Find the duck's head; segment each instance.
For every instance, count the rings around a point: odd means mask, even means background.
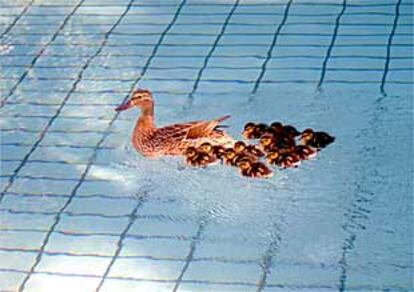
[[[274,142],[274,138],[273,136],[269,134],[267,134],[263,135],[260,139],[260,143],[261,145],[267,147],[265,146],[269,146]]]
[[[153,97],[151,91],[144,89],[136,89],[133,93],[130,99],[125,102],[116,108],[116,111],[122,111],[130,108],[135,106],[141,108],[143,111],[146,110],[152,109],[154,104]]]
[[[256,126],[254,123],[250,122],[246,124],[245,124],[243,133],[241,134],[247,139],[251,138]]]
[[[212,153],[217,156],[216,157],[221,159],[223,156],[225,152],[225,148],[223,146],[219,145],[216,145],[212,147]]]
[[[196,156],[197,152],[196,148],[191,146],[189,147],[185,150],[185,156],[188,158],[192,158]]]
[[[210,154],[212,152],[213,148],[212,144],[208,142],[205,142],[200,145],[199,150],[205,153]]]
[[[308,128],[309,129],[305,129],[301,134],[301,138],[305,141],[307,141],[311,140],[314,136],[314,131],[312,129]]]
[[[279,122],[275,122],[271,123],[270,127],[277,133],[282,133],[283,131],[283,124]]]
[[[279,157],[280,155],[278,151],[273,151],[269,153],[266,157],[268,161],[276,161]]]
[[[242,170],[247,170],[251,168],[252,164],[252,162],[248,159],[241,159],[238,163],[237,161],[237,166]]]
[[[226,149],[224,153],[225,158],[229,160],[231,160],[236,156],[236,152],[231,148],[227,149]]]
[[[234,145],[234,151],[237,153],[242,153],[246,148],[246,144],[242,141],[237,141]]]
[[[285,125],[283,128],[285,133],[289,136],[293,138],[299,136],[301,133],[293,126],[289,125]]]

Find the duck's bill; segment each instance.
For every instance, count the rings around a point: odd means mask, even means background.
[[[115,110],[119,112],[120,111],[121,111],[131,108],[133,105],[131,101],[132,100],[129,100],[125,102],[117,107]]]

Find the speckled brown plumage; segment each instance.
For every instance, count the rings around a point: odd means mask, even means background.
[[[150,157],[158,157],[164,155],[182,155],[185,150],[192,145],[196,147],[205,142],[209,142],[214,145],[232,146],[234,139],[223,131],[217,128],[221,122],[229,118],[229,116],[224,116],[220,118],[209,121],[198,121],[175,124],[159,128],[156,127],[154,120],[154,101],[151,92],[147,90],[138,89],[134,93],[129,101],[121,105],[116,109],[119,111],[124,110],[134,106],[141,108],[141,114],[137,122],[133,133],[132,142],[136,150],[145,156]]]

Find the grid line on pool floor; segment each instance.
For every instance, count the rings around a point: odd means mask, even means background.
[[[225,32],[228,25],[234,13],[239,5],[240,1],[241,0],[236,0],[233,5],[224,22],[213,44],[210,49],[206,55],[202,66],[198,71],[196,75],[197,76],[193,84],[191,91],[188,95],[190,102],[193,98],[193,94],[194,95],[198,88],[198,85],[202,77],[204,70],[207,68],[209,61],[213,54],[220,41],[220,40]]]
[[[129,218],[128,223],[123,231],[122,231],[116,244],[116,249],[108,265],[105,270],[101,279],[96,289],[96,291],[100,291],[112,268],[115,262],[119,257],[122,250],[123,244],[123,242],[132,226],[135,222],[137,218],[137,214],[140,208],[145,201],[145,194],[141,194],[143,195],[139,195],[138,202],[130,215],[129,213]]]
[[[289,1],[286,5],[284,13],[283,18],[280,23],[277,27],[274,33],[273,37],[272,42],[267,52],[267,56],[262,64],[260,72],[254,84],[252,91],[253,95],[257,91],[259,87],[267,68],[267,65],[270,60],[271,59],[273,54],[272,54],[278,38],[284,25],[285,25],[289,14],[290,8],[293,2],[293,0],[289,0]]]
[[[98,56],[101,52],[103,48],[106,44],[110,35],[114,29],[118,26],[121,21],[125,16],[129,10],[130,6],[127,6],[124,12],[111,28],[105,35],[103,40],[99,48],[95,51],[94,55],[90,56],[83,66],[71,88],[66,94],[55,113],[40,133],[39,137],[33,145],[31,149],[27,153],[19,165],[14,171],[12,176],[10,176],[9,181],[0,196],[0,204],[2,201],[4,196],[4,192],[7,192],[12,186],[14,181],[21,169],[22,169],[38,146],[43,140],[46,134],[49,130],[53,123],[58,117],[69,99],[71,95],[76,89],[83,76],[83,72],[87,69],[92,60]],[[77,10],[82,4],[86,0],[80,0],[70,15],[66,18],[61,27],[63,27],[67,21]],[[22,76],[16,86],[12,86],[11,95],[14,91],[28,73],[28,69]],[[56,36],[60,33],[61,29],[59,29]],[[33,65],[37,61],[31,61]],[[41,57],[41,53],[37,56]],[[7,99],[8,95],[5,97],[7,101]],[[34,59],[37,60],[38,57]]]
[[[19,14],[14,15],[15,17],[13,20],[2,33],[1,32],[0,39],[1,39],[7,35],[19,21],[27,12],[31,7],[33,4],[35,0],[32,0],[26,4]]]
[[[345,12],[347,7],[347,0],[343,0],[343,4],[342,8],[338,14],[336,19],[335,21],[335,25],[332,37],[331,42],[327,50],[326,55],[322,64],[322,68],[320,78],[317,87],[321,88],[325,78],[327,66],[332,53],[333,48],[334,48],[338,33],[341,19]]]
[[[30,70],[34,67],[38,60],[43,54],[46,50],[55,40],[60,34],[63,29],[68,22],[69,20],[76,12],[81,6],[84,2],[86,0],[80,0],[71,12],[66,16],[62,22],[62,23],[58,28],[49,41],[44,44],[39,51],[32,60],[31,62],[25,71],[20,77],[17,82],[13,85],[9,92],[6,96],[2,98],[0,105],[0,108],[2,108],[10,97],[11,97],[19,86],[27,76],[28,75]]]
[[[348,256],[356,239],[355,231],[347,231],[337,262],[323,263],[323,269],[336,272],[335,281],[328,283],[285,283],[275,276],[279,271],[273,268],[276,262],[292,269],[297,266],[320,268],[315,262],[287,262],[280,254],[282,229],[273,225],[271,240],[260,242],[258,255],[224,256],[212,253],[204,245],[222,245],[236,242],[234,238],[209,235],[216,227],[209,213],[204,217],[184,216],[141,211],[156,200],[151,196],[116,195],[107,190],[79,192],[85,184],[110,183],[113,179],[90,176],[92,167],[110,167],[112,163],[105,163],[96,158],[100,152],[120,149],[107,141],[119,134],[116,123],[130,121],[118,114],[87,112],[77,116],[67,109],[81,112],[84,106],[111,108],[126,101],[137,85],[154,86],[153,92],[158,95],[182,98],[192,106],[211,95],[219,97],[240,92],[253,103],[252,96],[262,90],[275,89],[279,86],[303,86],[314,89],[332,86],[367,86],[385,95],[392,93],[395,86],[412,86],[412,58],[408,52],[412,47],[412,1],[372,1],[368,3],[349,0],[319,2],[292,0],[264,3],[236,0],[230,2],[160,1],[156,4],[138,0],[107,2],[104,7],[112,10],[99,13],[104,6],[97,0],[81,0],[73,4],[45,2],[41,4],[33,0],[20,5],[1,5],[0,16],[3,20],[0,41],[0,67],[7,72],[0,74],[1,107],[11,110],[3,115],[9,121],[0,131],[5,138],[0,144],[7,151],[0,160],[12,170],[0,176],[5,183],[0,198],[0,218],[41,218],[47,223],[40,227],[0,226],[0,230],[17,237],[26,235],[43,236],[38,246],[3,246],[0,240],[0,253],[34,255],[34,261],[28,260],[30,266],[9,268],[0,264],[0,273],[18,274],[23,277],[14,289],[27,290],[37,276],[92,279],[94,291],[104,290],[114,281],[167,285],[170,292],[200,285],[230,289],[235,287],[260,291],[273,288],[280,289],[399,289],[394,285],[349,284]],[[121,276],[115,272],[118,262],[132,259],[155,263],[178,264],[171,275]],[[103,259],[100,272],[67,272],[40,269],[47,257]],[[48,248],[55,240],[52,234],[67,239],[102,238],[114,241],[111,248],[102,253],[77,250],[63,251]],[[193,277],[199,263],[231,265],[257,268],[254,281],[248,274],[232,279]],[[165,240],[172,244],[184,244],[180,254],[157,255],[124,253],[127,240],[141,243],[153,240]],[[90,198],[119,204],[130,201],[134,207],[123,212],[79,211],[68,208],[76,199],[85,204]],[[122,221],[116,230],[81,230],[59,226],[67,218],[75,220]],[[196,227],[191,233],[163,234],[159,232],[148,234],[136,222],[141,220],[150,223],[190,224]],[[34,157],[37,151],[50,151],[57,148],[92,152],[81,159],[49,157]],[[15,187],[21,181],[49,184],[69,184],[68,191],[55,192]],[[48,135],[97,135],[96,141],[83,144],[76,140],[63,142],[48,141]],[[37,206],[34,210],[11,202],[40,199],[57,200],[55,207]],[[72,121],[85,123],[106,122],[92,129],[60,128],[55,125]],[[53,171],[62,166],[84,168],[75,176]],[[51,172],[27,173],[25,169],[37,164]],[[98,94],[115,95],[118,99],[91,100]],[[18,109],[26,104],[37,110],[32,113]],[[25,97],[45,95],[45,100]],[[13,135],[23,138],[19,140],[7,140]],[[367,62],[364,68],[357,66],[357,62]],[[13,49],[3,54],[3,46]],[[307,32],[306,26],[318,28]],[[301,72],[305,75],[296,77],[296,72]],[[346,224],[352,224],[345,214]]]
[[[77,86],[82,77],[84,72],[95,57],[99,55],[103,48],[106,44],[111,33],[119,24],[127,14],[134,0],[131,0],[130,3],[126,7],[124,11],[110,29],[105,35],[104,39],[95,54],[90,57],[83,66],[81,71],[78,74],[78,78],[73,84],[71,89],[66,95],[56,113],[49,122],[42,132],[43,133],[33,146],[30,151],[26,154],[25,158],[16,170],[13,175],[17,176],[19,170],[23,167],[25,163],[43,139],[47,130],[60,113],[65,104]],[[71,195],[59,211],[54,222],[46,235],[42,245],[40,251],[37,255],[35,260],[28,273],[20,284],[19,287],[19,291],[23,291],[26,284],[36,269],[40,262],[44,251],[50,239],[50,237],[58,224],[59,224],[62,212],[65,211],[72,201],[84,179],[85,179],[87,172],[91,165],[89,162],[78,182],[75,186],[71,193]],[[10,184],[6,186],[5,191],[9,189],[15,179],[10,179]],[[95,150],[90,162],[96,154]],[[102,143],[105,136],[99,141]],[[2,198],[4,197],[4,193],[2,193]]]
[[[403,0],[398,0],[398,1],[395,8],[395,16],[392,29],[390,35],[389,33],[389,37],[387,45],[387,55],[384,67],[384,70],[381,82],[380,90],[383,95],[386,95],[385,86],[389,69],[390,60],[391,54],[391,48],[393,40],[397,27],[398,21],[400,14],[400,8],[402,1]]]

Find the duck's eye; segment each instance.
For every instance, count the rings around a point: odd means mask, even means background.
[[[262,141],[263,144],[266,145],[270,144],[270,142],[271,142],[269,138],[263,138]]]
[[[233,152],[228,152],[227,151],[226,156],[231,159],[232,158],[234,157],[235,153]]]

